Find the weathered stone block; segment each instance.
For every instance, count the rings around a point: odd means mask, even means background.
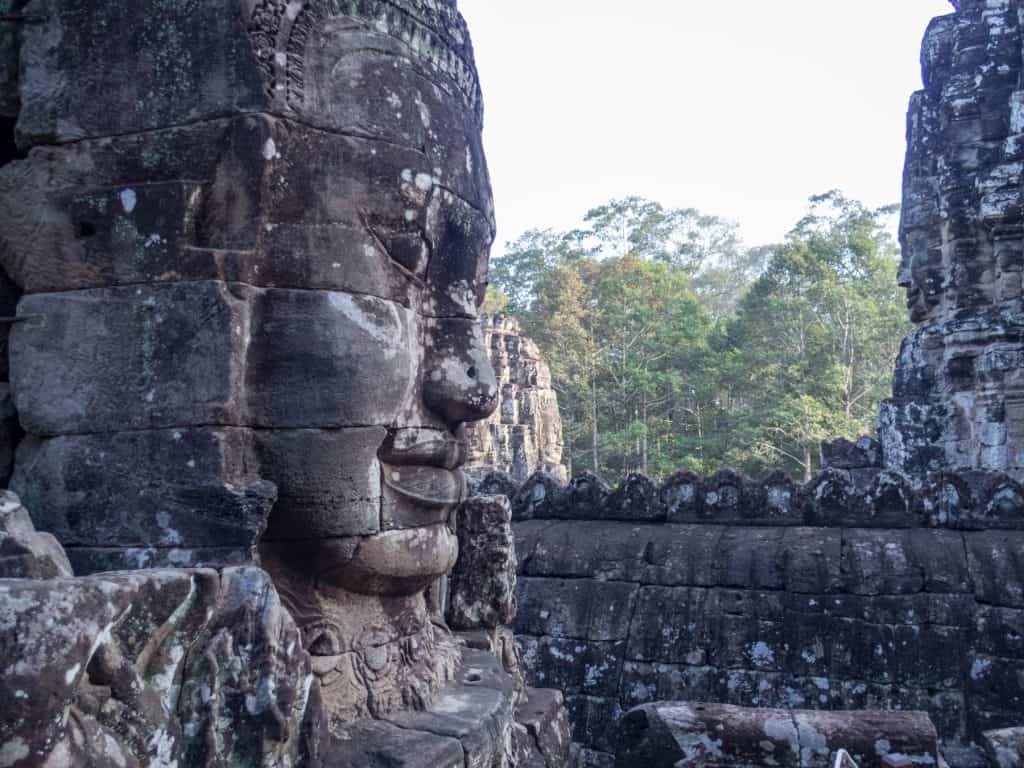
[[[984,743],[988,754],[996,768],[1021,768],[1024,764],[1024,728],[1010,728],[997,731],[989,731],[984,734]]]
[[[524,700],[516,707],[515,720],[524,730],[530,744],[531,752],[538,758],[537,768],[559,767],[567,765],[572,741],[572,730],[562,692],[554,690],[528,688]]]
[[[668,522],[673,523],[695,523],[702,522],[703,497],[702,478],[692,471],[682,471],[672,475],[663,482],[659,492],[659,503],[665,508]]]
[[[607,496],[599,509],[590,516],[600,519],[643,522],[653,522],[665,520],[665,512],[660,506],[657,499],[657,487],[649,478],[640,474],[631,474],[612,493]]]
[[[600,511],[613,491],[610,485],[592,472],[587,471],[572,478],[569,482],[565,492],[564,505],[566,509],[565,515],[572,519],[589,520],[598,518]]]
[[[726,528],[720,539],[715,553],[717,586],[759,589],[782,589],[784,585],[784,574],[782,570],[780,554],[786,531],[779,528]]]
[[[11,485],[28,507],[38,528],[54,533],[67,547],[124,547],[161,550],[165,559],[152,560],[176,566],[173,551],[209,547],[235,549],[251,562],[257,539],[263,531],[276,496],[276,488],[253,472],[251,433],[245,430],[193,429],[126,432],[26,440],[20,447],[19,466]]]
[[[846,748],[860,765],[880,768],[884,755],[897,754],[926,762],[938,762],[937,740],[934,727],[923,713],[864,712],[852,713],[827,713],[745,709],[721,705],[689,704],[680,702],[647,705],[631,710],[622,720],[617,745],[617,766],[649,765],[653,768],[680,768],[692,765],[774,765],[810,768],[829,766],[836,750]]]
[[[499,756],[511,754],[514,699],[512,678],[505,673],[496,657],[489,652],[466,649],[463,653],[463,663],[455,683],[442,691],[435,701],[422,712],[405,711],[389,715],[385,719],[405,730],[421,731],[440,736],[458,739],[465,753],[465,765],[469,768],[490,768]]]
[[[615,699],[571,695],[566,698],[566,704],[571,720],[574,725],[573,734],[574,740],[584,746],[606,753],[614,749],[613,740],[615,725],[622,714],[619,704]]]
[[[223,571],[151,571],[75,579],[0,581],[0,600],[6,620],[0,621],[0,646],[5,663],[0,691],[0,752],[26,764],[137,765],[161,760],[190,765],[295,763],[299,753],[299,731],[307,715],[312,681],[310,662],[290,617],[282,609],[266,574],[256,569],[230,569]]]
[[[334,428],[392,423],[397,420],[415,376],[414,362],[403,347],[415,322],[410,311],[376,298],[326,291],[261,290],[238,284],[206,282],[103,289],[26,296],[18,307],[23,316],[35,318],[18,326],[11,336],[14,401],[24,428],[35,436],[211,425],[274,428]],[[375,367],[382,357],[394,360],[394,368],[384,373]],[[311,377],[321,382],[312,397],[306,385]],[[356,406],[374,402],[372,414]]]
[[[517,591],[520,608],[517,619],[517,631],[528,635],[607,642],[626,640],[638,590],[636,585],[625,583],[612,583],[583,579],[551,579],[521,578]]]
[[[1015,608],[1024,608],[1024,532],[984,532],[965,536],[970,575],[978,601],[988,605]]]
[[[466,762],[463,746],[457,739],[419,730],[411,730],[378,720],[360,720],[328,729],[325,725],[315,730],[317,741],[306,746],[306,755],[311,764],[320,764],[338,768],[423,768],[430,766],[440,768],[465,768]]]
[[[719,671],[713,667],[646,663],[627,661],[623,667],[623,677],[619,701],[625,709],[656,701],[679,700],[688,696],[697,701],[714,701],[720,696],[719,685]],[[612,733],[606,733],[604,738],[611,739]]]
[[[562,504],[563,488],[556,478],[550,474],[542,471],[533,474],[512,498],[513,520],[518,521],[534,519],[548,519],[558,516],[558,511]]]
[[[476,497],[465,502],[456,513],[456,528],[459,544],[459,557],[449,579],[447,614],[449,625],[456,630],[493,629],[513,622],[516,612],[516,556],[511,526],[511,508],[507,497]]]
[[[643,579],[644,583],[668,586],[699,586],[710,587],[718,584],[720,543],[728,529],[722,526],[684,525],[675,525],[662,529],[652,529],[647,532],[648,544],[644,554],[644,561],[648,563]]]
[[[52,534],[37,532],[26,509],[22,506],[17,496],[11,491],[0,492],[0,579],[49,579],[73,576],[72,568],[64,551]]]
[[[550,522],[543,525],[543,533],[536,541],[536,545],[529,549],[528,561],[524,559],[523,574],[532,577],[590,577],[613,581],[640,581],[647,565],[645,558],[654,529],[613,522],[576,522]]]
[[[523,658],[529,685],[553,687],[568,695],[582,695],[598,697],[614,698],[617,691],[625,649],[625,641],[608,642],[590,641],[556,637],[533,637],[526,635],[516,635],[523,650]]]
[[[387,434],[385,429],[377,427],[330,430],[303,429],[255,430],[253,436],[260,474],[278,486],[278,496],[263,539],[274,541],[364,536],[379,532],[382,527],[382,498],[381,467],[376,457]]]
[[[713,623],[713,610],[718,607],[709,590],[692,588],[643,587],[638,593],[635,617],[630,627],[627,657],[632,661],[648,661],[669,664],[686,664],[695,666],[709,663],[712,643]]]
[[[986,606],[979,606],[975,618],[976,623],[973,638],[974,649],[977,653],[1024,660],[1024,610]]]
[[[800,594],[823,595],[841,591],[842,587],[841,561],[842,541],[841,532],[835,529],[803,528],[797,527],[786,529],[780,552],[780,566],[784,571],[784,581],[787,590]]]

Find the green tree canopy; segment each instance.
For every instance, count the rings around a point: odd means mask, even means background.
[[[573,470],[592,469],[612,481],[635,469],[661,477],[683,466],[708,473],[729,464],[757,474],[777,465],[805,477],[819,466],[818,444],[823,440],[855,436],[873,430],[878,401],[887,395],[899,342],[909,327],[895,276],[898,252],[886,226],[894,207],[871,210],[835,191],[811,198],[810,208],[782,244],[750,248],[742,246],[734,224],[692,209],[669,209],[643,198],[619,198],[589,211],[578,229],[566,232],[532,230],[510,245],[504,257],[494,261],[490,302],[518,316],[547,359],[560,397],[569,460]]]

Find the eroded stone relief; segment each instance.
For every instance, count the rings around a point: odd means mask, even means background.
[[[72,677],[44,652],[26,676],[70,676],[45,704],[17,721],[26,734],[48,706],[78,707],[85,726],[26,744],[29,753],[3,765],[37,764],[84,739],[103,760],[292,764],[387,765],[412,745],[413,765],[513,764],[537,758],[539,748],[513,715],[526,700],[513,653],[472,648],[445,624],[442,580],[459,557],[455,513],[466,497],[464,423],[487,417],[497,405],[498,391],[477,317],[495,225],[490,187],[481,141],[482,101],[466,26],[451,0],[333,0],[184,3],[153,0],[131,7],[88,0],[33,0],[21,10],[35,19],[18,33],[16,138],[31,155],[0,168],[0,266],[23,293],[10,337],[12,401],[24,431],[11,482],[39,528],[59,538],[71,563],[35,558],[32,563],[80,579],[24,585],[32,598],[9,597],[28,611],[6,623],[20,649],[35,615],[76,617],[107,590],[121,596],[102,609],[121,617],[165,581],[179,584],[152,632],[174,638],[177,658],[150,680],[121,679],[149,668],[137,649],[139,626],[122,642],[109,643],[110,621],[82,631],[81,666]],[[249,619],[219,607],[223,590],[244,603],[257,592],[273,625],[252,653],[240,643]],[[132,706],[146,722],[131,733],[104,734]],[[243,712],[264,722],[282,748],[257,743]],[[35,533],[16,560],[55,542]],[[80,605],[49,598],[63,590],[91,595]],[[21,753],[21,736],[4,733],[2,749]],[[118,580],[105,571],[158,568]],[[565,760],[565,749],[538,758],[554,767]],[[166,698],[163,709],[141,704],[154,696]]]

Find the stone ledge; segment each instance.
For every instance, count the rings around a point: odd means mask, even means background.
[[[824,470],[808,483],[800,486],[779,471],[758,482],[728,468],[706,478],[689,471],[678,472],[660,483],[641,475],[631,475],[616,488],[587,472],[564,484],[548,473],[538,471],[519,487],[499,472],[484,478],[480,488],[512,490],[513,520],[565,520],[729,526],[910,529],[917,528],[945,528],[953,530],[1024,530],[1024,486],[1005,473],[976,470],[954,470],[915,477],[875,467],[844,469],[833,467]]]

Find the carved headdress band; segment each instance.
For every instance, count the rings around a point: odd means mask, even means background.
[[[454,83],[465,103],[477,118],[481,118],[482,98],[471,44],[465,23],[452,0],[432,0],[415,3],[404,0],[257,0],[247,20],[249,34],[267,85],[268,95],[275,106],[286,111],[302,104],[304,89],[304,63],[306,46],[310,33],[329,18],[348,17],[363,22],[404,42],[419,59]]]

